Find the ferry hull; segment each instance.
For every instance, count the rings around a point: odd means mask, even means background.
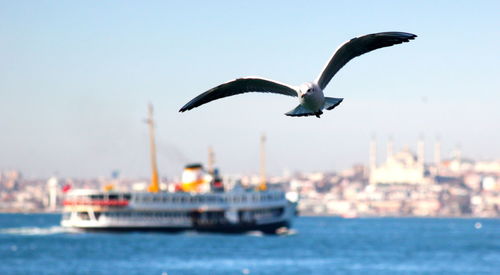
[[[266,234],[277,234],[278,229],[283,228],[289,228],[291,224],[287,221],[282,221],[266,224],[250,224],[220,225],[211,227],[207,226],[183,227],[154,227],[146,226],[142,227],[138,226],[118,227],[82,227],[72,226],[72,228],[89,232],[160,232],[173,233],[187,231],[209,232],[216,233],[243,233],[251,231],[260,231]]]

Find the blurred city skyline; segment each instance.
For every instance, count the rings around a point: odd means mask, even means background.
[[[457,2],[453,1],[400,3],[391,1],[357,3],[351,2],[266,2],[238,3],[226,2],[189,4],[181,2],[69,2],[35,1],[27,2],[1,1],[0,6],[0,57],[3,61],[0,66],[0,170],[13,169],[21,171],[28,177],[47,177],[56,173],[64,177],[106,176],[118,169],[124,177],[149,176],[147,127],[143,122],[149,101],[155,105],[159,167],[161,176],[176,177],[187,162],[205,162],[209,145],[215,149],[217,165],[223,173],[253,174],[258,170],[259,135],[267,134],[268,172],[280,175],[284,169],[306,171],[342,170],[356,163],[368,164],[369,141],[375,134],[382,159],[386,142],[392,137],[397,152],[406,144],[415,152],[418,138],[423,137],[426,143],[426,160],[432,160],[433,143],[437,138],[441,141],[443,158],[447,158],[455,147],[460,146],[463,156],[478,159],[500,159],[499,99],[500,73],[498,1]],[[375,51],[353,60],[342,69],[325,90],[326,95],[346,98],[341,105],[320,118],[289,118],[283,114],[298,105],[296,99],[264,94],[247,94],[214,102],[182,114],[176,111],[194,96],[224,82],[241,76],[256,75],[296,85],[314,79],[340,44],[356,36],[380,31],[404,31],[418,34],[418,38],[410,43]]]

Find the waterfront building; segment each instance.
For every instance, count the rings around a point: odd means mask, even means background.
[[[371,168],[370,177],[370,184],[420,184],[425,182],[425,167],[423,157],[423,153],[419,154],[420,157],[416,157],[407,147],[405,149],[395,154],[389,155],[385,163]],[[419,145],[420,152],[424,152],[423,151],[423,145]]]

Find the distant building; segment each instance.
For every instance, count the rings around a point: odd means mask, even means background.
[[[370,184],[420,184],[428,182],[426,178],[426,171],[424,161],[424,144],[423,140],[419,140],[417,146],[418,155],[414,155],[407,147],[401,151],[395,154],[393,152],[392,140],[389,141],[387,148],[387,157],[386,162],[380,165],[376,165],[375,160],[374,162],[376,151],[376,145],[373,140],[370,143],[370,173],[369,180]]]
[[[422,162],[421,162],[407,149],[404,150],[389,157],[386,162],[372,169],[370,176],[370,184],[420,184],[424,182],[425,174],[425,168]]]
[[[479,173],[484,173],[495,174],[500,175],[500,161],[482,161],[475,163],[475,165],[474,170]]]

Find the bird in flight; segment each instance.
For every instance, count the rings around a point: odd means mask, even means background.
[[[325,97],[323,91],[334,76],[341,68],[353,58],[377,49],[407,42],[417,37],[416,35],[410,33],[400,32],[381,32],[354,38],[341,45],[335,52],[315,81],[305,83],[299,86],[292,86],[272,80],[256,77],[248,77],[240,78],[221,84],[197,96],[182,107],[178,112],[184,112],[214,100],[235,95],[251,92],[273,93],[296,97],[299,97],[300,103],[297,107],[284,115],[297,117],[304,116],[315,116],[319,118],[323,113],[323,109],[331,110],[338,106],[343,100],[342,98]]]

